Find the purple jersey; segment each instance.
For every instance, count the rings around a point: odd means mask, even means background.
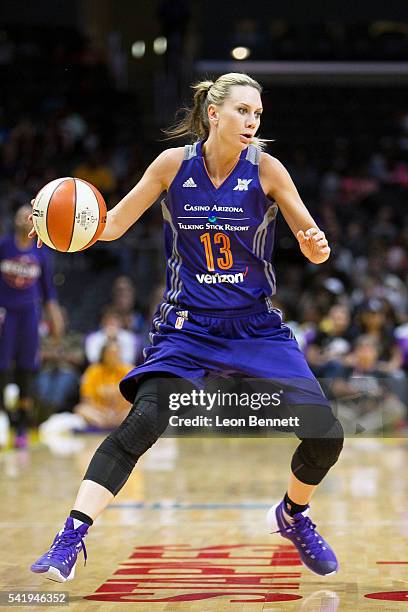
[[[185,146],[184,160],[162,203],[167,264],[167,284],[165,298],[168,303],[193,309],[222,310],[228,308],[246,308],[263,299],[268,300],[275,292],[275,275],[271,261],[274,241],[275,219],[279,208],[264,194],[259,178],[260,150],[252,144],[243,150],[237,164],[219,188],[215,187],[208,175],[202,154],[202,142]]]
[[[47,248],[38,249],[34,243],[25,250],[18,248],[13,235],[0,240],[0,306],[12,310],[21,310],[34,307],[41,299],[45,302],[56,298],[56,294],[52,279],[50,254]]]

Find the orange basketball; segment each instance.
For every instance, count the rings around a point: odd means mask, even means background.
[[[103,197],[97,189],[85,180],[69,177],[62,177],[54,180],[44,186],[36,196],[33,206],[33,222],[36,233],[46,245],[56,250],[64,252],[76,252],[88,248],[98,240],[102,233],[106,224],[107,210]]]

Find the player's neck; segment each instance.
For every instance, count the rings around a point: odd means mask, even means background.
[[[210,135],[206,142],[204,144],[202,150],[207,171],[212,179],[217,182],[221,182],[231,171],[238,161],[241,153],[241,149],[232,150],[226,146],[215,136]]]

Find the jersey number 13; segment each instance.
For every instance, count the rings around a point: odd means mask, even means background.
[[[213,237],[214,244],[217,245],[216,249],[218,250],[220,256],[216,258],[216,263],[218,268],[224,270],[230,269],[233,265],[233,259],[230,247],[230,240],[228,236],[218,231]],[[204,245],[206,261],[208,271],[215,271],[214,262],[214,251],[212,246],[210,233],[205,233],[200,236],[200,241]]]

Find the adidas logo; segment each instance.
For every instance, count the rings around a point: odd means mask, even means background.
[[[192,177],[190,177],[184,182],[182,186],[185,187],[189,188],[193,188],[197,187],[197,186]]]

